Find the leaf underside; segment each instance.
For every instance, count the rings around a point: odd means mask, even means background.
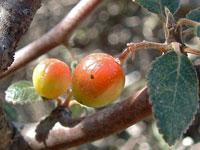
[[[6,91],[6,96],[5,98],[7,102],[15,104],[34,103],[33,102],[43,101],[44,99],[38,94],[33,85],[32,82],[26,81],[21,81],[17,82],[11,85]]]
[[[196,72],[193,66],[188,57],[181,53],[177,53],[174,51],[170,51],[156,60],[152,65],[152,67],[149,72],[147,77],[149,81],[148,83],[150,98],[150,100],[153,105],[154,115],[157,120],[157,125],[161,134],[163,134],[163,137],[168,144],[172,145],[181,137],[182,133],[186,131],[189,126],[194,118],[195,113],[197,112],[198,102],[198,81]]]
[[[134,1],[141,5],[141,6],[145,8],[149,11],[159,15],[165,16],[165,10],[164,12],[165,7],[167,7],[173,15],[179,8],[180,6],[180,0],[147,0],[149,1],[145,0],[132,0]]]

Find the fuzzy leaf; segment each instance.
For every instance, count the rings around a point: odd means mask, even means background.
[[[10,104],[4,101],[3,104],[4,111],[9,118],[14,121],[18,121],[18,114],[15,108]]]
[[[200,8],[197,8],[189,12],[186,16],[186,18],[197,22],[200,22]],[[199,39],[200,35],[200,25],[198,25],[194,28],[195,34]],[[190,27],[192,26],[187,26]]]
[[[186,18],[197,22],[200,22],[200,8],[197,8],[189,12],[186,16]]]
[[[195,33],[198,38],[200,38],[200,25],[197,25],[195,28]]]
[[[155,117],[157,120],[157,125],[159,129],[160,133],[162,133],[165,140],[169,145],[173,145],[176,141],[176,140],[180,138],[183,132],[185,132],[191,123],[194,118],[195,113],[197,112],[198,104],[198,82],[197,75],[195,69],[190,61],[187,56],[181,53],[177,53],[174,51],[170,51],[158,59],[153,63],[151,68],[148,74],[148,80],[149,80],[148,84],[149,88],[150,100],[152,103]]]
[[[32,82],[26,81],[22,81],[15,83],[10,86],[6,91],[6,96],[5,98],[7,102],[10,102],[14,104],[18,104],[31,103],[45,100],[37,93],[37,92],[33,86]]]
[[[72,118],[76,118],[81,117],[81,115],[87,110],[79,104],[73,104],[70,108],[70,110],[72,114]]]
[[[159,15],[165,16],[165,12],[164,8],[167,7],[173,15],[179,8],[180,6],[180,0],[132,0],[134,1],[141,5],[141,6],[145,8],[149,11],[155,13]]]

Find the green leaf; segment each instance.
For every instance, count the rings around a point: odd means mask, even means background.
[[[186,16],[186,18],[197,22],[200,22],[200,8],[197,8],[189,12]],[[194,31],[196,36],[199,37],[200,37],[200,25],[198,25],[194,27]],[[190,27],[192,26],[187,26]]]
[[[16,83],[15,83],[10,86],[6,91],[6,96],[5,98],[7,102],[10,102],[14,104],[20,104],[36,102],[45,100],[37,93],[37,92],[33,86],[32,82],[26,81],[21,81]]]
[[[17,121],[18,119],[18,114],[14,107],[10,104],[6,102],[3,102],[3,105],[4,111],[9,118],[14,121]]]
[[[196,8],[198,9],[195,9],[189,12],[186,16],[186,18],[197,22],[200,22],[200,8]]]
[[[148,84],[149,88],[150,100],[153,105],[154,115],[157,120],[157,125],[159,129],[160,133],[162,133],[165,140],[169,145],[173,144],[181,137],[182,133],[186,131],[189,126],[194,118],[195,113],[197,112],[198,102],[198,82],[197,75],[195,69],[190,61],[187,56],[181,53],[177,53],[174,51],[170,51],[155,61],[152,65],[152,67],[149,72],[147,77],[149,81]]]
[[[141,6],[145,8],[149,11],[155,13],[159,15],[165,16],[165,9],[163,8],[167,7],[173,15],[179,8],[180,6],[180,0],[132,0],[134,1],[141,5]]]
[[[81,116],[86,110],[86,109],[79,104],[73,104],[70,108],[70,110],[72,114],[72,118],[77,118]]]
[[[196,36],[200,38],[200,25],[197,25],[195,28],[195,32]]]

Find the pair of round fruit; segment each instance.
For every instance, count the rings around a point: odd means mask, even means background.
[[[123,70],[117,60],[111,56],[107,54],[101,53],[94,53],[96,54],[91,54],[86,57],[78,64],[73,73],[72,78],[68,65],[61,61],[56,59],[49,59],[45,60],[38,64],[34,70],[33,75],[33,84],[38,93],[42,96],[51,99],[56,98],[66,92],[72,83],[72,93],[75,99],[80,103],[90,107],[99,107],[107,105],[114,101],[121,93],[124,87],[125,80],[125,76]]]

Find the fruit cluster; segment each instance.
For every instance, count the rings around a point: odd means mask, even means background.
[[[38,93],[42,96],[51,99],[56,98],[65,93],[69,88],[71,84],[72,88],[72,92],[75,99],[80,103],[87,106],[92,107],[99,107],[107,105],[114,101],[118,97],[119,97],[124,87],[125,80],[125,76],[122,68],[118,61],[110,55],[102,53],[95,53],[89,55],[83,59],[81,61],[77,66],[74,71],[72,75],[72,80],[71,75],[68,65],[61,61],[56,59],[49,59],[45,60],[38,64],[34,70],[33,75],[33,84]]]

